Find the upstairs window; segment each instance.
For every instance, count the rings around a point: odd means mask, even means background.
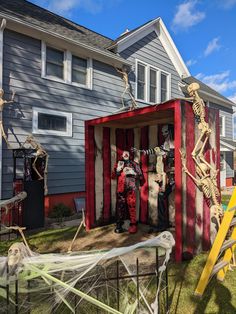
[[[149,103],[157,103],[164,102],[170,99],[170,74],[140,61],[136,61],[136,99],[142,101]]]
[[[60,79],[64,80],[64,52],[50,47],[47,47],[46,50],[46,76],[59,78]]]
[[[42,43],[42,78],[48,79],[85,88],[92,89],[92,76],[93,72],[92,69],[92,59],[74,55],[68,50],[64,51],[50,46],[43,42]]]
[[[50,135],[63,136],[72,136],[72,114],[70,113],[40,108],[33,108],[33,133],[38,134]]]
[[[220,135],[221,136],[223,136],[224,138],[225,134],[225,117],[224,115],[220,115],[219,120]]]
[[[233,116],[233,140],[236,141],[236,113],[234,113]]]
[[[163,73],[161,73],[161,102],[164,102],[168,100],[168,75]]]
[[[145,100],[146,94],[145,96],[146,84],[146,75],[145,70],[146,72],[145,66],[139,63],[138,62],[138,67],[137,84],[137,98],[143,100]]]
[[[157,71],[153,69],[150,69],[150,82],[149,89],[150,87],[149,97],[149,101],[155,103],[157,102]]]
[[[74,82],[82,85],[86,85],[87,83],[87,74],[88,64],[87,59],[80,58],[75,56],[72,56],[72,82]]]

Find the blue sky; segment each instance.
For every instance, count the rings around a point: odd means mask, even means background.
[[[236,0],[164,0],[57,0],[30,0],[36,4],[97,32],[114,39],[124,32],[127,28],[130,30],[139,26],[154,18],[161,17],[170,33],[191,74],[195,76],[225,96],[236,102],[236,41],[235,37],[236,25]]]

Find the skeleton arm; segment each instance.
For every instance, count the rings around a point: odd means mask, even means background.
[[[0,208],[3,208],[7,210],[12,207],[13,207],[15,203],[18,203],[22,201],[27,197],[27,193],[24,191],[19,193],[18,194],[11,198],[6,200],[0,200]]]

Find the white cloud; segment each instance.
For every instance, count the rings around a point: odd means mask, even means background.
[[[221,48],[221,45],[219,43],[219,37],[212,39],[208,44],[206,50],[205,48],[204,55],[206,56],[210,55],[212,52],[217,51]]]
[[[219,3],[221,8],[227,9],[231,9],[235,4],[236,6],[236,0],[223,0],[225,1],[220,0]]]
[[[186,64],[187,66],[191,66],[197,63],[197,60],[191,59],[187,61]]]
[[[236,93],[228,97],[230,100],[236,104]],[[234,110],[236,113],[236,106]]]
[[[197,74],[195,77],[211,87],[220,93],[224,93],[235,88],[236,88],[236,80],[232,80],[232,81],[229,79],[230,71],[224,71],[224,72],[217,74],[209,75],[205,75],[202,73]]]
[[[57,14],[69,17],[73,14],[74,10],[79,8],[90,13],[95,14],[99,13],[106,7],[112,6],[122,0],[111,0],[108,2],[105,0],[44,0],[43,2],[46,6],[47,9]],[[33,2],[35,2],[35,3],[39,2],[38,0]]]
[[[174,30],[178,30],[182,29],[183,30],[187,29],[192,26],[197,24],[202,21],[205,17],[205,13],[197,10],[196,8],[197,0],[190,0],[188,1],[183,3],[177,6],[177,11],[174,17],[172,24],[172,29]]]

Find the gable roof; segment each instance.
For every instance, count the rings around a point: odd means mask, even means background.
[[[18,31],[29,35],[27,30],[31,30],[30,35],[37,38],[38,34],[42,34],[41,39],[45,40],[45,36],[50,38],[50,36],[58,39],[59,40],[63,40],[73,45],[80,46],[82,49],[89,50],[97,56],[105,57],[112,65],[123,64],[130,65],[130,62],[111,51],[106,48],[112,44],[113,40],[109,38],[80,25],[77,24],[65,18],[55,14],[32,3],[25,0],[0,0],[0,17],[7,20],[7,27],[15,31]]]
[[[211,98],[216,101],[214,102],[219,105],[223,103],[225,106],[225,104],[229,106],[234,106],[235,104],[230,100],[213,89],[204,83],[192,76],[188,76],[190,77],[183,78],[182,81],[188,85],[189,85],[194,82],[197,82],[200,86],[200,94],[203,94],[203,99],[211,99]],[[187,95],[188,95],[187,88],[187,86],[183,86],[182,89],[183,93]]]
[[[62,17],[53,13],[34,4],[24,0],[0,0],[0,9],[1,13],[9,14],[10,15],[19,18],[23,21],[28,22],[36,26],[39,26],[47,30],[55,33],[62,34],[77,41],[82,42],[91,46],[99,48],[104,49],[110,45],[113,41],[113,40],[97,33]]]
[[[153,31],[157,33],[158,37],[172,62],[181,78],[184,77],[190,76],[190,73],[181,56],[170,35],[164,23],[160,17],[152,20],[142,25],[131,31],[124,34],[117,38],[109,48],[114,49],[116,48],[119,53],[124,50],[140,39],[142,39],[146,35]]]

